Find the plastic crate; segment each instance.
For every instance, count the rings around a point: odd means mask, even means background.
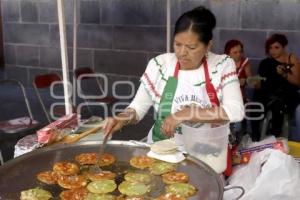
[[[289,154],[294,157],[299,158],[300,158],[300,142],[288,141],[289,150]]]

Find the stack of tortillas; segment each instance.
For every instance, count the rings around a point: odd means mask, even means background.
[[[151,145],[151,151],[152,151],[158,154],[168,154],[175,153],[177,151],[178,147],[178,146],[175,141],[170,139],[165,139],[167,140],[162,140],[154,143],[152,144]]]
[[[175,163],[181,162],[181,161],[185,159],[185,158],[182,152],[178,151],[178,147],[179,147],[174,140],[170,139],[165,139],[167,140],[162,140],[154,143],[150,145],[151,151],[149,151],[147,155],[154,158],[168,162]]]

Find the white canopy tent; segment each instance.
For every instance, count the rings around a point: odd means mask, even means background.
[[[61,55],[62,63],[63,81],[64,95],[66,116],[67,115],[72,113],[72,105],[71,101],[72,93],[75,94],[76,90],[76,86],[75,81],[76,81],[73,77],[72,92],[69,88],[71,88],[69,84],[71,83],[69,77],[68,55],[67,48],[66,31],[65,20],[64,5],[64,0],[57,0],[58,16],[59,29],[60,39]],[[73,0],[73,37],[73,72],[76,68],[77,62],[77,1]],[[171,0],[166,0],[166,14],[167,12],[166,21],[166,51],[170,53],[171,29]],[[73,95],[73,105],[77,105],[76,104],[75,100],[77,95]]]

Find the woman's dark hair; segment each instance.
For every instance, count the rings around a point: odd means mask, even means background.
[[[199,41],[204,42],[202,43],[208,44],[211,39],[212,39],[213,35],[213,29],[215,28],[216,24],[216,19],[214,15],[211,11],[206,8],[202,6],[201,6],[189,11],[180,16],[176,22],[175,27],[174,36],[179,33],[184,32],[190,30],[197,34],[199,38]]]
[[[242,52],[243,50],[243,46],[242,42],[238,40],[233,39],[231,40],[230,40],[225,44],[224,53],[228,55],[230,54],[230,50],[234,47],[237,46],[241,46]]]
[[[266,40],[265,45],[265,53],[268,54],[269,54],[269,52],[270,46],[276,42],[280,43],[282,46],[283,47],[287,46],[288,42],[287,37],[285,35],[281,34],[274,34],[272,35]]]

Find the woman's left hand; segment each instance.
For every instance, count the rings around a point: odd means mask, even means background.
[[[167,136],[169,137],[173,137],[175,132],[175,130],[177,127],[182,121],[181,119],[174,114],[171,114],[165,118],[162,124],[161,128],[161,132]]]
[[[161,128],[161,132],[167,136],[169,137],[173,137],[175,132],[175,130],[179,124],[186,120],[190,113],[190,107],[188,106],[184,106],[181,110],[173,114],[171,114],[165,118],[162,124]]]

